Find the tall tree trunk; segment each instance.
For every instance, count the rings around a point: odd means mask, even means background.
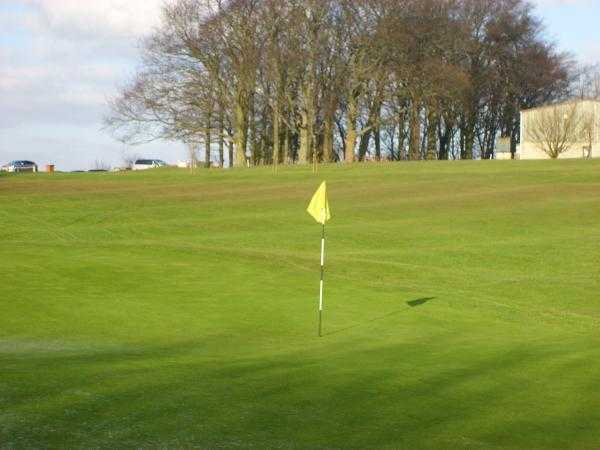
[[[257,165],[260,159],[259,140],[257,133],[255,111],[255,107],[254,96],[252,95],[250,99],[249,105],[249,126],[250,148],[250,156],[249,160],[252,165]]]
[[[242,94],[238,94],[237,101],[235,107],[235,133],[234,137],[235,147],[235,166],[242,167],[246,166],[246,153],[248,137],[248,130],[247,111],[244,104],[245,100]]]
[[[280,151],[280,121],[279,106],[276,101],[273,107],[273,154],[272,156],[273,164],[276,170],[279,163]]]
[[[511,159],[515,159],[516,151],[517,151],[518,139],[520,125],[516,124],[511,134],[510,149],[511,155]]]
[[[428,113],[427,136],[427,141],[426,160],[433,160],[437,159],[437,140],[438,118],[437,114],[434,107],[429,107]]]
[[[420,102],[417,98],[413,98],[411,103],[410,116],[410,121],[409,125],[410,129],[409,156],[408,154],[410,160],[419,160],[421,156],[421,130],[420,107]]]
[[[380,162],[381,158],[381,127],[380,123],[383,98],[383,86],[378,91],[377,98],[374,105],[372,119],[373,133],[375,144],[375,160]]]
[[[370,143],[370,141],[372,134],[372,130],[367,131],[361,135],[359,143],[358,156],[358,160],[363,162],[368,152],[368,148]]]
[[[304,107],[301,113],[302,124],[301,122],[300,140],[299,163],[304,164],[312,161],[314,149],[314,124],[316,115],[315,108],[314,90],[313,81],[310,80],[305,83],[303,87]]]
[[[462,146],[461,151],[461,159],[473,159],[473,151],[475,140],[475,136],[476,118],[475,113],[469,112],[464,124],[461,128],[461,141]]]
[[[465,159],[469,160],[473,159],[473,151],[475,139],[474,129],[470,128],[465,129],[464,144],[464,153],[461,157],[461,159]]]
[[[397,156],[398,160],[402,160],[406,159],[405,150],[405,143],[407,135],[406,130],[406,112],[401,107],[398,116],[398,149]]]
[[[304,164],[308,162],[309,152],[308,123],[308,115],[306,111],[302,111],[301,114],[300,136],[300,140],[298,156],[298,161],[300,164]]]
[[[228,143],[228,152],[229,166],[231,169],[234,165],[234,159],[235,157],[234,152],[235,154],[234,147],[234,142],[233,140],[229,140]]]
[[[332,109],[328,109],[326,113],[324,118],[323,129],[323,161],[326,163],[333,162],[334,158],[333,144],[334,138],[333,136],[334,132],[334,121]]]
[[[289,129],[286,125],[284,132],[284,138],[283,159],[286,164],[287,163],[291,161],[290,148],[290,136]]]
[[[357,133],[354,126],[349,126],[347,132],[346,131],[345,148],[346,152],[345,157],[345,163],[353,163],[355,158],[355,145],[357,137]]]
[[[224,167],[224,131],[225,133],[224,126],[224,121],[223,112],[221,108],[219,112],[219,117],[218,121],[219,121],[218,127],[219,131],[218,145],[219,149],[219,167],[222,168]]]
[[[496,136],[498,131],[495,125],[489,128],[486,132],[486,141],[484,157],[486,159],[491,159],[493,156],[494,149],[496,141]]]
[[[451,124],[444,120],[444,128],[442,132],[442,125],[440,122],[438,125],[438,136],[440,145],[438,157],[441,160],[449,160],[449,153],[450,139],[452,135],[452,131],[453,129]]]
[[[205,133],[205,164],[204,164],[206,168],[210,168],[211,162],[211,113],[209,112],[207,116],[207,121]]]
[[[349,97],[348,102],[347,123],[347,127],[345,139],[345,163],[353,163],[355,159],[355,147],[358,134],[356,127],[356,123],[358,116],[357,96],[355,92],[352,92]]]
[[[365,126],[367,129],[367,131],[363,133],[360,140],[359,149],[359,161],[364,161],[365,157],[368,152],[369,147],[371,138],[373,136],[378,123],[381,109],[381,102],[378,97],[374,100],[370,109],[367,122]]]
[[[375,149],[375,160],[377,161],[381,161],[381,129],[379,124],[378,123],[375,127],[374,131]]]

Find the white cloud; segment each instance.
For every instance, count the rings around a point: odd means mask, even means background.
[[[31,113],[31,117],[27,117],[25,105],[53,105],[56,110],[85,105],[96,110],[96,116],[101,116],[100,110],[105,106],[106,99],[129,74],[136,63],[138,39],[149,31],[159,22],[162,0],[115,0],[93,1],[69,0],[20,0],[20,8],[1,15],[11,26],[3,32],[27,36],[18,45],[4,48],[0,54],[0,95],[3,99],[0,104],[0,127],[39,119],[37,111]],[[46,120],[56,121],[55,115]]]
[[[40,122],[49,123],[63,122],[67,120],[86,123],[93,122],[99,123],[104,112],[107,98],[115,92],[117,84],[123,80],[131,68],[126,61],[112,60],[108,58],[88,58],[87,52],[68,42],[57,42],[45,36],[34,39],[25,59],[21,54],[21,50],[5,51],[0,57],[0,128],[6,128],[16,125],[35,124]]]
[[[100,37],[113,39],[136,38],[146,33],[159,23],[160,10],[163,0],[113,0],[93,1],[71,0],[23,0],[24,4],[31,6],[35,12],[29,19],[31,28],[38,28],[38,31],[48,30],[57,36],[72,37],[85,37],[93,39]]]
[[[64,169],[87,167],[85,162],[103,159],[117,163],[124,146],[100,131],[102,118],[107,111],[107,99],[115,94],[118,86],[130,76],[138,62],[138,40],[159,23],[162,0],[0,0],[0,39],[11,44],[0,47],[0,163],[9,158],[19,158],[28,153],[40,161],[53,161]],[[169,151],[175,155],[170,159],[176,159],[179,147],[172,144],[156,144],[146,147],[149,155],[168,159]],[[136,148],[137,153],[145,153],[144,148]]]
[[[581,49],[580,53],[581,57],[583,63],[590,64],[596,64],[600,63],[600,40],[595,41],[590,41],[586,42],[585,46]]]

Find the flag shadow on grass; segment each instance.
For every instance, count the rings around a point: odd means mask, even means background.
[[[404,309],[393,311],[386,314],[382,315],[366,320],[361,323],[323,334],[323,336],[327,336],[336,334],[369,324],[375,322],[385,319],[398,314],[402,312],[406,311],[405,307]],[[405,302],[406,304],[412,308],[420,306],[430,301],[435,299],[437,297],[425,297]]]
[[[414,299],[416,300],[407,301],[406,304],[412,308],[420,306],[430,301],[435,299],[435,297],[423,297],[425,298]]]

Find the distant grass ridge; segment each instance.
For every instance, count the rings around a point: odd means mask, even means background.
[[[0,448],[173,448],[596,449],[600,440],[600,276],[600,161],[474,161],[323,166],[315,176],[308,167],[237,170],[198,170],[196,174],[174,169],[125,173],[0,175]],[[316,338],[320,227],[304,212],[312,194],[321,180],[327,180],[333,217],[327,228],[324,338]]]

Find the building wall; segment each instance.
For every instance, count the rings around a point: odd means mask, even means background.
[[[518,157],[521,159],[550,159],[538,143],[532,142],[528,128],[538,114],[548,113],[554,106],[521,111],[521,142]],[[600,101],[580,101],[576,105],[578,115],[587,114],[592,114],[594,125],[593,140],[591,157],[600,157]],[[580,158],[584,158],[584,147],[587,147],[588,143],[582,135],[576,140],[578,141],[570,145],[569,149],[565,152],[559,155],[559,159]],[[556,107],[565,108],[566,113],[573,103],[568,104],[556,105]]]
[[[497,153],[496,155],[496,159],[499,160],[510,160],[512,156],[511,153],[508,153],[504,152],[502,153]]]
[[[542,150],[537,144],[529,143],[522,143],[520,147],[519,159],[550,159],[547,153]],[[582,159],[584,156],[583,148],[587,146],[587,143],[582,142],[571,145],[567,151],[559,155],[557,159]],[[592,151],[591,155],[593,158],[600,157],[600,145],[597,143],[592,145]]]

